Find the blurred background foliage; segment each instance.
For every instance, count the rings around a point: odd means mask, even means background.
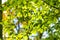
[[[59,32],[60,28],[60,0],[7,0],[6,2],[2,4],[3,15],[2,16],[3,20],[2,18],[3,30],[3,40],[60,40],[60,30]]]

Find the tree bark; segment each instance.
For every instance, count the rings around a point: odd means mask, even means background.
[[[2,22],[2,9],[1,0],[0,1],[0,22]],[[2,24],[0,24],[0,39],[2,40]]]

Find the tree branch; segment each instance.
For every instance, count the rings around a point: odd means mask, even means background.
[[[51,7],[55,8],[56,9],[60,10],[60,8],[59,8],[55,6],[53,6],[48,3],[44,0],[42,0],[42,1]]]

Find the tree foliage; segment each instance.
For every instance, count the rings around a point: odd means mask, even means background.
[[[60,17],[59,19],[60,15],[60,0],[6,0],[8,1],[3,4],[2,5],[3,9],[2,7],[3,13],[2,18],[3,16],[2,22],[3,20],[2,24],[3,22],[3,36],[5,37],[2,37],[6,40],[15,40],[13,39],[18,40],[33,40],[30,38],[31,34],[34,39],[35,40],[41,40],[39,39],[44,40],[59,40],[60,38],[60,30],[59,32],[60,28],[60,24],[59,26],[60,22]],[[45,38],[43,38],[43,35],[45,31],[47,31],[49,35],[49,37]]]

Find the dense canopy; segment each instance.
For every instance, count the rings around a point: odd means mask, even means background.
[[[3,39],[6,40],[60,40],[60,30],[59,32],[60,28],[60,0],[7,0],[6,2],[2,4],[3,16],[2,14],[3,20],[2,18],[3,28]]]

